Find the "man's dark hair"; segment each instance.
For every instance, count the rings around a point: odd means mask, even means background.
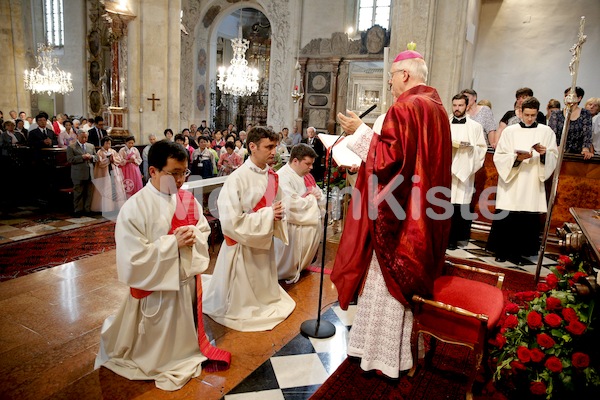
[[[173,135],[173,131],[169,128],[168,128],[164,130],[164,136],[166,137],[168,132],[172,133],[170,134]]]
[[[97,123],[102,121],[103,122],[104,120],[102,116],[98,116],[96,117],[95,117],[94,121],[97,125]]]
[[[36,123],[39,119],[44,118],[47,120],[49,119],[49,117],[47,113],[42,111],[36,115]]]
[[[534,95],[532,89],[525,87],[517,90],[515,95],[517,99],[524,96],[531,97]]]
[[[462,98],[465,102],[465,104],[468,104],[468,99],[464,92],[462,92],[453,96],[452,101],[457,100],[461,100]]]
[[[100,144],[102,147],[105,143],[106,142],[111,142],[111,145],[113,140],[110,136],[105,136],[101,139]]]
[[[135,136],[129,136],[125,139],[125,143],[126,142],[133,140],[135,143]]]
[[[182,134],[176,134],[174,138],[175,142],[177,142],[179,140],[185,143],[185,136]]]
[[[581,87],[577,86],[575,88],[575,92],[577,97],[584,97],[585,92]],[[571,88],[570,87],[566,89],[565,88],[564,94],[566,95],[570,92]]]
[[[291,150],[290,157],[290,162],[297,158],[301,162],[305,157],[316,158],[317,154],[312,147],[304,143],[300,143],[293,146]]]
[[[539,111],[540,106],[540,102],[534,97],[529,97],[522,102],[521,108],[522,110],[529,109],[534,109]]]
[[[224,147],[227,149],[231,149],[233,150],[235,149],[235,145],[234,142],[226,142]]]
[[[261,139],[267,139],[270,141],[278,141],[279,138],[277,133],[272,130],[265,127],[260,126],[256,126],[251,128],[247,133],[247,137],[246,142],[249,143],[254,143],[258,146]]]
[[[169,158],[172,158],[178,161],[187,161],[189,157],[189,153],[179,144],[168,140],[162,140],[154,143],[150,148],[148,155],[148,165],[156,168],[160,170],[165,167]]]
[[[471,89],[465,89],[461,91],[461,94],[467,94],[472,95],[476,97],[477,97],[477,92],[475,90]]]

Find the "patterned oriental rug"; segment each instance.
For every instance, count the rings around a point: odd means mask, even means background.
[[[405,373],[398,379],[391,379],[378,375],[374,371],[366,372],[360,368],[360,359],[348,357],[313,395],[310,399],[385,399],[408,400],[434,400],[439,399],[464,400],[466,392],[465,388],[467,376],[463,372],[474,369],[474,358],[467,347],[446,344],[438,340],[437,348],[432,360],[432,366],[424,369],[421,361],[414,378],[408,378]],[[517,292],[535,289],[534,276],[529,274],[486,265],[485,268],[492,271],[505,273],[505,279],[502,290],[505,298],[505,303]],[[473,396],[476,400],[483,399],[499,399],[506,400],[506,396],[495,388],[491,380],[484,382],[476,382],[474,386],[475,393],[480,388],[481,394]],[[460,271],[457,275],[474,279],[481,274]],[[448,258],[452,261],[476,265],[464,260]],[[428,346],[428,336],[424,335],[425,343]],[[491,283],[487,278],[479,280]],[[481,267],[480,263],[476,266]]]
[[[0,282],[12,279],[35,272],[85,258],[111,250],[115,248],[114,230],[115,224],[111,220],[101,223],[57,233],[11,243],[0,245]]]

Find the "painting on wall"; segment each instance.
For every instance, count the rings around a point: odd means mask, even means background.
[[[206,72],[207,54],[205,49],[200,49],[198,52],[197,65],[198,71],[200,75],[205,75]]]
[[[200,111],[204,111],[206,104],[206,92],[204,84],[199,85],[199,86],[197,90],[196,97],[196,105],[198,110]]]

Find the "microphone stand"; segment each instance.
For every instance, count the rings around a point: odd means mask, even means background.
[[[309,320],[303,322],[300,329],[302,334],[308,337],[317,338],[328,338],[334,335],[336,331],[335,325],[328,321],[321,321],[321,312],[323,292],[325,258],[326,252],[326,243],[328,222],[329,210],[330,186],[331,173],[333,160],[333,150],[336,144],[346,135],[344,131],[336,140],[330,148],[329,153],[326,159],[327,166],[326,204],[323,229],[321,262],[320,283],[317,319]],[[361,119],[375,109],[377,105],[375,103],[358,117]]]

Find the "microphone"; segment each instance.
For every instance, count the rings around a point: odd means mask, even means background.
[[[366,116],[374,110],[377,106],[377,104],[373,104],[365,111],[359,115],[360,120],[361,119]],[[347,134],[345,131],[341,133],[341,137],[347,136]]]
[[[359,115],[360,120],[361,119],[366,116],[374,110],[377,106],[377,104],[374,104],[371,106],[365,111]]]

